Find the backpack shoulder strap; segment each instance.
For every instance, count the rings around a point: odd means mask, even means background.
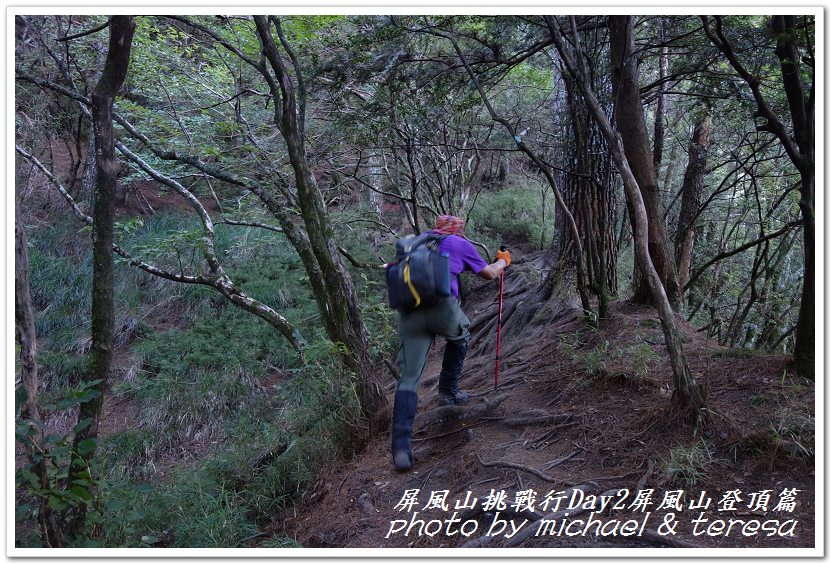
[[[439,247],[441,242],[449,235],[436,233],[428,231],[420,236],[424,238],[424,241],[431,250],[438,252]]]

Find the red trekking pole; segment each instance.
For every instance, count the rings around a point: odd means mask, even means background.
[[[497,340],[496,358],[495,369],[495,382],[494,389],[497,390],[498,384],[499,361],[500,357],[500,340],[501,336],[502,314],[503,293],[504,285],[504,271],[502,271],[500,278],[500,284],[499,307],[498,317]],[[504,251],[507,250],[506,246],[502,246],[499,250]]]

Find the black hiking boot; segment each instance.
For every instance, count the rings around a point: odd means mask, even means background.
[[[415,464],[411,449],[411,443],[414,418],[416,412],[418,399],[417,392],[397,390],[395,396],[392,426],[392,442],[391,446],[395,470],[401,472],[408,471]]]

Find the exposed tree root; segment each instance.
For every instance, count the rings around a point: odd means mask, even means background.
[[[572,422],[570,423],[566,423],[560,424],[549,429],[542,434],[536,438],[532,440],[531,444],[531,448],[535,448],[541,446],[555,434],[555,433],[564,428],[570,427],[579,424],[579,422]]]
[[[392,362],[387,358],[385,358],[384,363],[389,370],[393,377],[396,381],[400,379],[401,375],[400,370],[397,365]]]
[[[490,305],[477,315],[476,319],[471,324],[469,327],[470,332],[473,333],[478,334],[481,327],[490,322],[495,318],[497,320],[498,303]]]
[[[566,422],[573,418],[581,419],[581,415],[572,413],[550,414],[545,411],[530,411],[526,413],[522,413],[523,416],[505,419],[504,424],[511,426],[523,426],[539,424]]]
[[[573,452],[569,455],[558,459],[551,462],[544,467],[545,471],[562,464],[575,456],[577,452]]]
[[[437,383],[440,376],[440,373],[426,377],[422,379],[420,384],[421,388],[427,388]]]
[[[488,418],[486,419],[482,419],[469,425],[443,433],[438,435],[421,438],[413,439],[413,443],[414,442],[425,440],[433,440],[446,437],[457,433],[469,430],[474,427],[483,424],[492,420]]]
[[[530,473],[548,482],[557,483],[562,483],[562,481],[558,479],[549,476],[537,469],[519,464],[505,461],[496,461],[486,462],[478,455],[476,456],[480,464],[486,467],[503,467],[517,469]]]
[[[475,337],[471,339],[468,345],[471,349],[479,346],[482,340],[491,338],[498,327],[498,316],[496,313],[491,320],[488,322],[484,329],[478,332]],[[504,331],[504,327],[516,311],[518,307],[522,302],[521,301],[517,302],[513,302],[505,305],[502,311],[502,326]]]
[[[482,401],[471,404],[455,405],[440,407],[424,412],[416,417],[414,423],[414,431],[419,432],[431,424],[439,421],[450,419],[462,419],[471,418],[484,415],[494,410],[500,404],[509,397],[509,394],[502,394],[490,400],[482,399]]]

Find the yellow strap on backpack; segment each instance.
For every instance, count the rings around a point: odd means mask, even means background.
[[[404,281],[408,286],[416,301],[415,307],[419,307],[421,299],[414,286],[411,282],[410,276],[409,261],[409,257],[407,257],[404,267]]]

